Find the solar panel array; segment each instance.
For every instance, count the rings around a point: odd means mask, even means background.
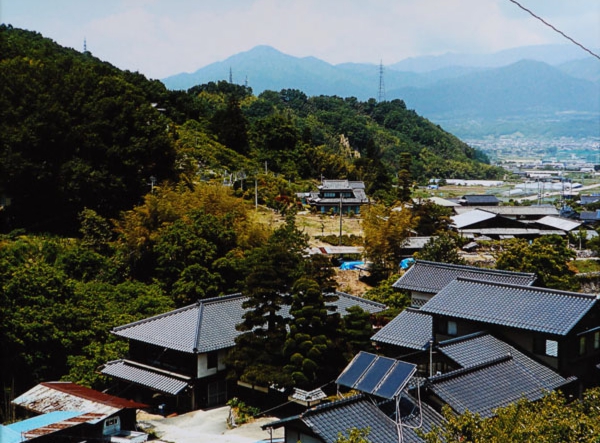
[[[391,399],[399,395],[406,385],[408,381],[416,371],[416,365],[389,358],[376,355],[361,351],[350,363],[340,375],[336,381],[337,384],[343,386],[381,397]]]

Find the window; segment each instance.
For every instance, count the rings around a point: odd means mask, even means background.
[[[212,351],[207,353],[207,369],[217,368],[218,364],[218,351]]]
[[[593,346],[594,350],[596,350],[600,349],[600,331],[596,331],[594,334],[593,342]]]
[[[558,355],[558,342],[553,340],[546,340],[545,349],[545,354],[548,356],[557,357]]]
[[[325,197],[323,198],[334,198],[336,197],[336,193],[334,192],[324,192],[323,196]]]
[[[447,334],[453,336],[457,335],[457,323],[454,321],[449,320],[447,324]]]
[[[579,355],[581,356],[585,354],[586,352],[586,338],[587,337],[583,336],[579,338]]]

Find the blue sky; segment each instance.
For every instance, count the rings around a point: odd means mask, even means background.
[[[161,78],[181,72],[190,72],[261,44],[270,45],[283,52],[298,57],[313,56],[333,64],[347,62],[392,64],[408,57],[448,53],[487,53],[519,46],[569,42],[507,0],[0,0],[0,22],[22,28],[36,31],[62,45],[82,50],[85,37],[88,49],[96,56],[121,68],[140,72],[151,78]],[[600,47],[600,0],[517,0],[523,5],[586,47],[596,50]],[[582,50],[582,58],[588,55]]]

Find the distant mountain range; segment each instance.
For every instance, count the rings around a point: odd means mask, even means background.
[[[450,54],[410,58],[385,67],[383,76],[385,100],[403,99],[408,107],[462,137],[482,136],[497,133],[500,126],[503,133],[534,131],[534,135],[565,136],[600,136],[600,61],[586,55],[581,49],[570,45],[544,45],[519,48],[483,55]],[[361,100],[378,97],[380,90],[380,65],[348,63],[333,65],[313,57],[299,58],[287,55],[269,46],[258,46],[250,50],[234,55],[223,61],[211,64],[192,73],[181,73],[162,80],[169,89],[188,89],[195,85],[232,78],[233,83],[249,85],[256,95],[266,90],[298,89],[310,96],[323,95],[346,97],[353,96]],[[536,123],[522,127],[528,120]]]

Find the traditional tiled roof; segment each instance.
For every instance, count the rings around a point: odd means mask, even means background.
[[[229,348],[235,346],[235,339],[240,333],[235,327],[242,322],[245,310],[242,305],[249,298],[240,294],[231,295],[201,300],[195,304],[136,322],[117,327],[112,330],[114,334],[122,337],[188,353],[205,353],[215,350]],[[337,292],[338,300],[332,304],[338,307],[337,311],[342,315],[346,314],[349,307],[358,306],[370,313],[382,311],[386,307],[379,303],[350,295],[345,293]],[[281,312],[285,316],[289,316],[289,307],[284,307]]]
[[[493,282],[498,282],[523,285],[529,285],[533,283],[535,279],[535,275],[531,273],[524,273],[480,268],[471,266],[441,263],[422,260],[416,260],[415,264],[401,277],[393,284],[394,288],[421,292],[435,294],[452,281],[459,277],[472,278]]]
[[[420,350],[426,350],[429,346],[429,342],[432,336],[432,320],[431,316],[416,309],[407,308],[403,311],[371,337],[371,340],[380,343]]]
[[[461,198],[466,201],[466,203],[470,205],[491,204],[499,204],[499,201],[497,197],[493,195],[465,195]]]
[[[343,197],[342,202],[346,205],[368,203],[369,200],[366,195],[364,182],[359,181],[337,180],[323,180],[322,184],[319,186],[320,192],[318,193],[312,193],[308,199],[308,203],[316,203],[328,205],[339,204],[341,198],[337,197],[325,197],[322,195],[323,191],[351,191],[353,195],[352,197]]]
[[[96,412],[105,417],[127,408],[140,409],[146,408],[148,405],[121,398],[101,392],[70,382],[45,382],[37,385],[13,400],[12,403],[39,414],[43,414],[56,411]]]
[[[530,372],[531,368],[523,366],[519,360],[511,355],[505,355],[494,360],[488,361],[480,365],[471,366],[429,378],[426,385],[428,389],[458,413],[463,413],[467,410],[485,417],[493,417],[495,409],[509,405],[523,398],[533,401],[539,399],[549,391],[570,383],[574,379],[564,379],[558,375],[556,383],[550,383],[536,376],[537,374]]]
[[[457,318],[557,335],[566,335],[597,302],[597,296],[572,292],[552,290],[528,286],[519,286],[467,279],[460,277],[447,285],[421,308],[423,312]]]
[[[368,440],[373,443],[388,443],[398,441],[398,429],[395,422],[383,411],[388,409],[392,412],[393,402],[387,402],[377,405],[364,395],[359,395],[330,403],[323,404],[310,409],[299,415],[291,417],[264,425],[262,429],[286,427],[296,424],[302,427],[307,427],[325,443],[333,443],[337,440],[339,433],[346,435],[348,431],[353,428],[361,429],[369,428]],[[403,442],[410,443],[422,442],[412,427],[418,427],[421,423],[421,428],[426,432],[430,430],[433,425],[440,426],[444,419],[426,404],[422,403],[419,409],[417,400],[405,394],[401,398],[400,407],[401,421],[404,426],[402,430]]]
[[[106,375],[142,386],[164,393],[172,395],[176,395],[180,393],[190,386],[192,381],[190,377],[162,370],[127,360],[115,360],[105,364],[101,371],[102,375]]]
[[[126,338],[148,343],[174,350],[190,353],[203,353],[215,350],[234,346],[234,340],[239,333],[236,329],[236,325],[241,323],[244,310],[242,304],[249,298],[238,294],[201,300],[195,304],[136,322],[114,328],[112,332],[116,335]]]
[[[336,292],[338,300],[333,303],[337,307],[337,311],[344,317],[347,313],[347,309],[351,307],[358,306],[363,309],[363,310],[372,314],[375,313],[380,312],[385,309],[385,305],[364,298],[351,295],[347,293],[340,292]]]
[[[551,369],[533,360],[515,348],[485,332],[481,332],[441,342],[437,347],[438,352],[446,356],[464,368],[476,366],[493,361],[506,356],[510,355],[521,368],[527,373],[534,377],[544,386],[558,386],[565,382],[565,379]]]
[[[337,190],[360,189],[365,189],[364,182],[360,181],[351,181],[343,179],[335,180],[331,180],[327,179],[322,181],[322,183],[318,188],[325,190]]]

